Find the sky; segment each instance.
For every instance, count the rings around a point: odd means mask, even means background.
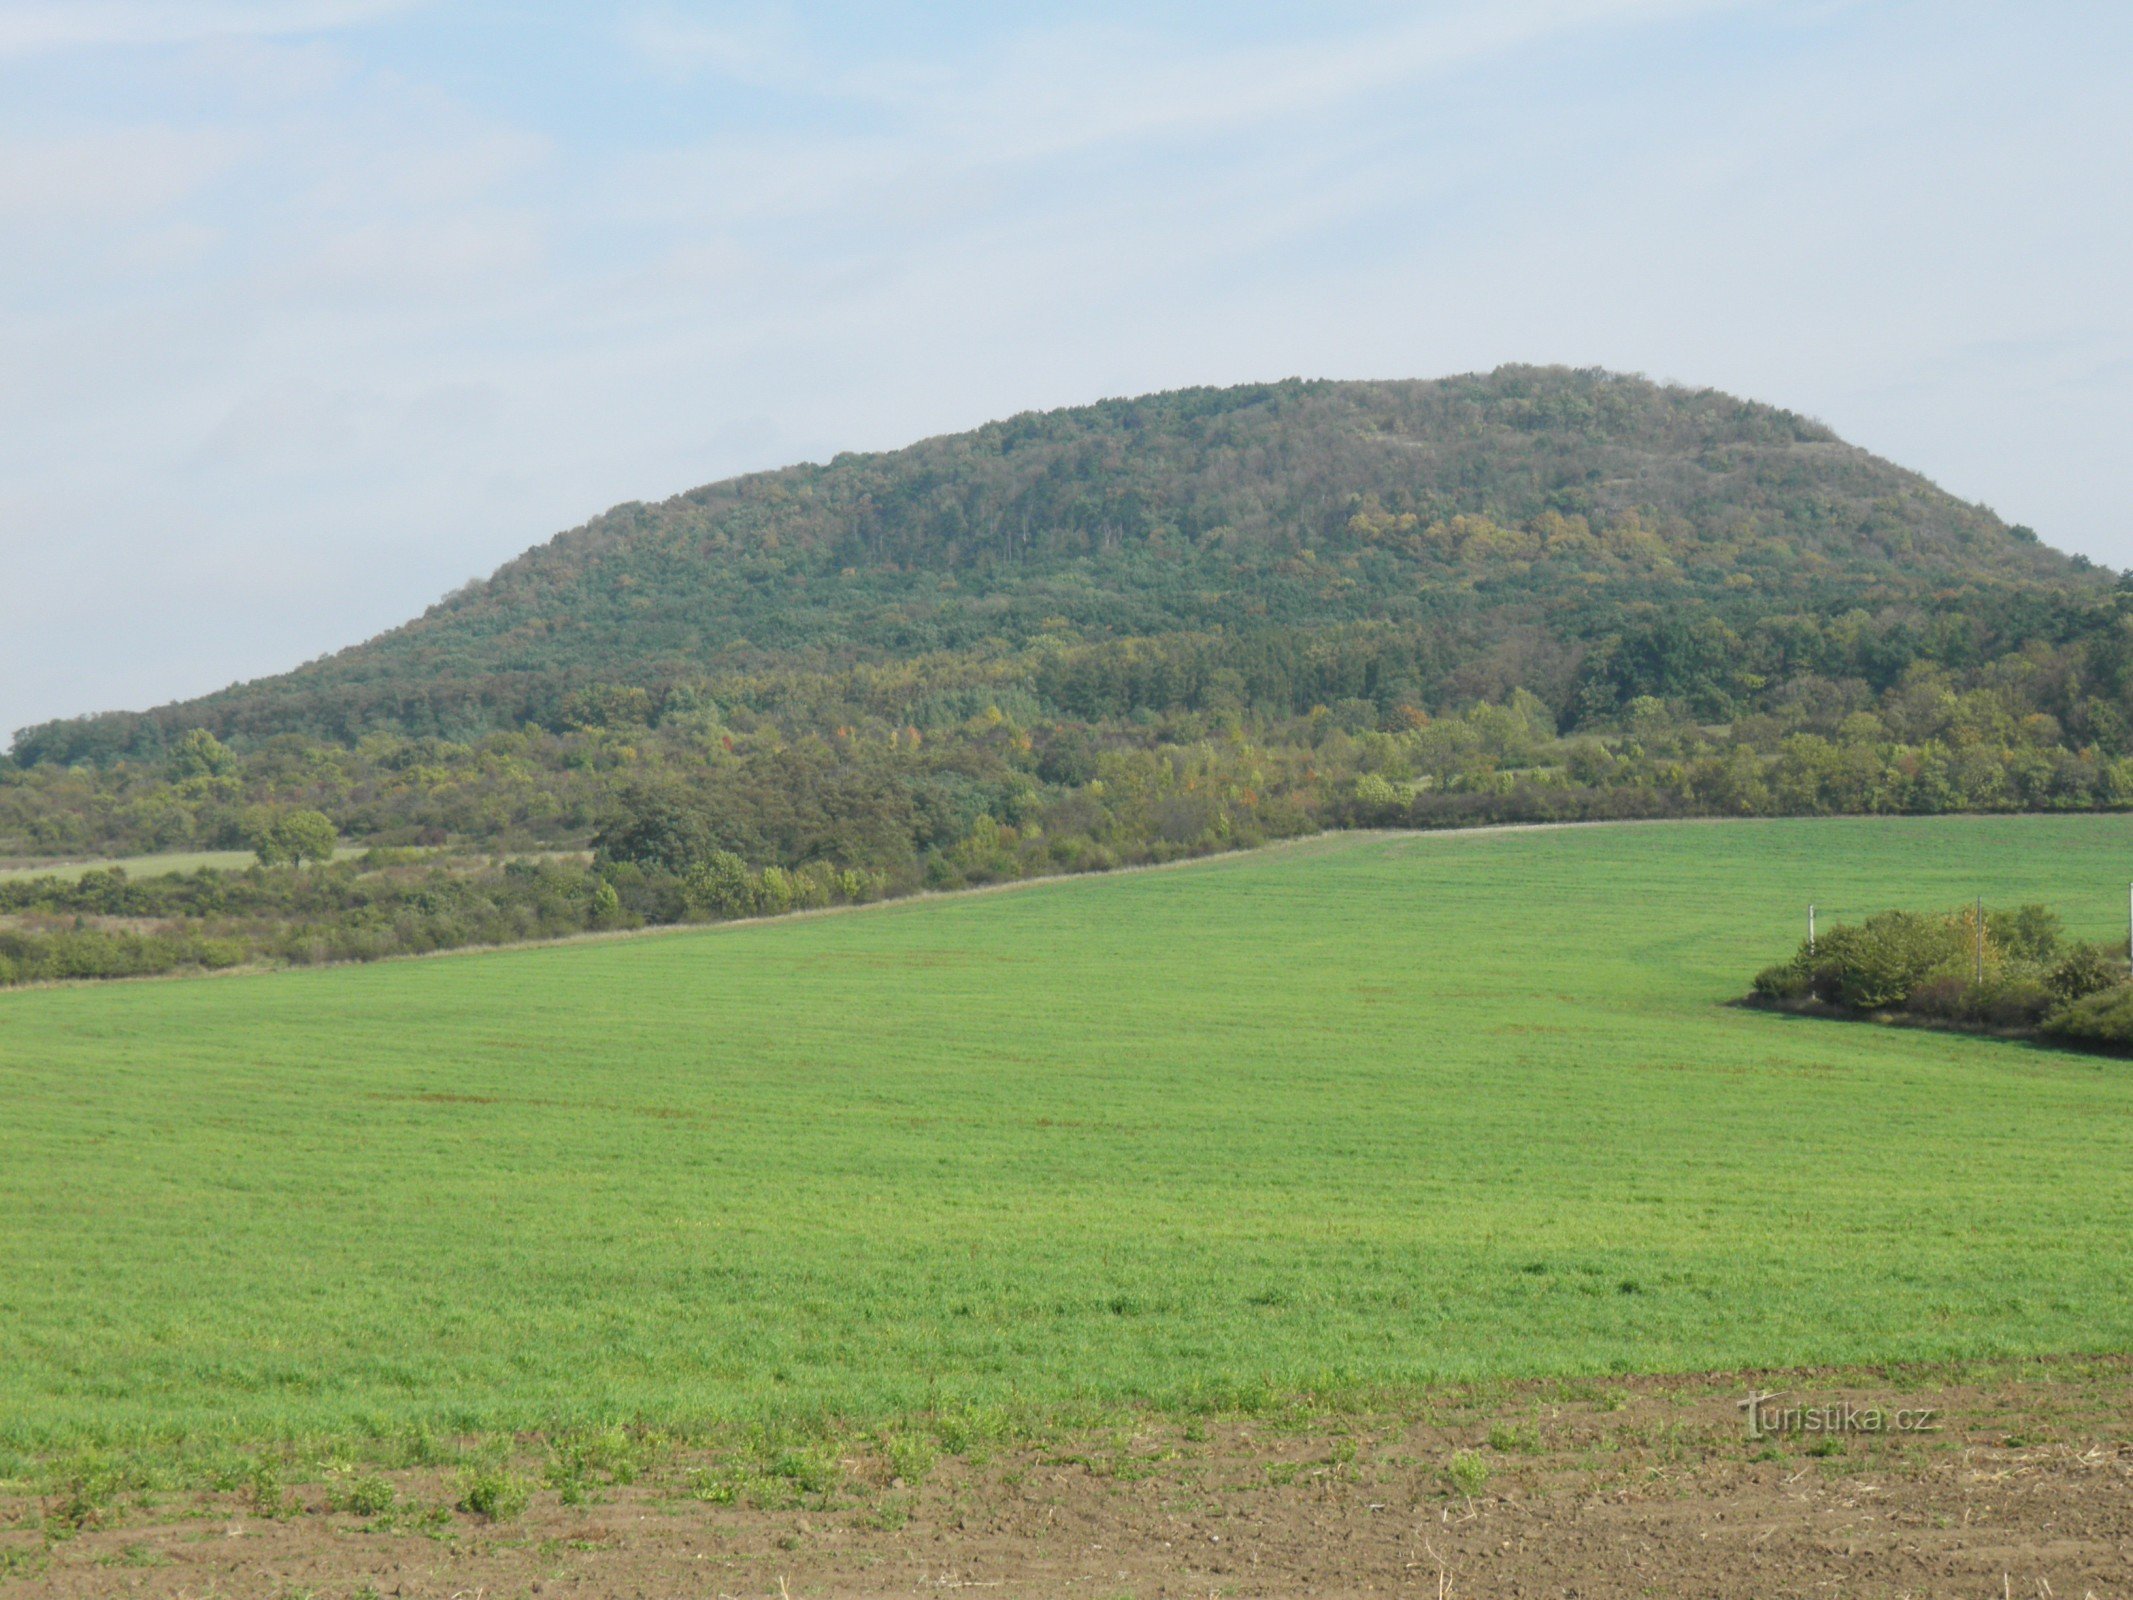
[[[1173,387],[1300,376],[1428,377],[1523,361],[1607,366],[1787,405],[2102,564],[2133,566],[2133,11],[2123,0],[1337,0],[1199,3],[557,4],[471,0],[0,0],[0,733],[46,718],[162,703],[298,664],[403,622],[444,593],[618,501],[660,498],[737,472],[900,444],[1017,412]]]

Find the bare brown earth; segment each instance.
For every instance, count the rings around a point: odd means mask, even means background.
[[[494,1522],[453,1506],[466,1495],[459,1469],[390,1473],[400,1508],[367,1518],[344,1509],[347,1477],[277,1490],[264,1515],[259,1491],[165,1491],[89,1512],[57,1493],[0,1504],[0,1595],[500,1599],[527,1596],[774,1597],[902,1595],[1119,1596],[1957,1596],[2065,1600],[2133,1594],[2133,1364],[2114,1359],[2031,1366],[2021,1375],[1744,1374],[1446,1391],[1396,1416],[1195,1422],[1171,1419],[925,1459],[863,1441],[794,1479],[701,1449],[662,1447],[632,1483],[600,1485],[578,1506],[539,1486],[524,1511]],[[1752,1388],[1785,1391],[1780,1404],[1935,1409],[1937,1432],[1750,1440],[1737,1402]],[[527,1444],[517,1465],[528,1485],[540,1484],[543,1456]]]

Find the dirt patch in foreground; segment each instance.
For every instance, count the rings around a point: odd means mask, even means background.
[[[279,1516],[261,1515],[259,1490],[138,1496],[66,1525],[55,1497],[0,1504],[0,1596],[341,1597],[790,1596],[946,1594],[1116,1597],[1407,1594],[1430,1596],[1964,1596],[2065,1600],[2133,1594],[2133,1367],[2114,1361],[2064,1365],[2029,1381],[1964,1382],[1769,1374],[1498,1388],[1445,1395],[1408,1416],[1193,1424],[1172,1420],[929,1461],[925,1449],[879,1449],[754,1471],[706,1453],[668,1452],[628,1484],[532,1489],[530,1503],[494,1522],[460,1508],[468,1480],[440,1468],[387,1474],[394,1510],[351,1511],[347,1483],[277,1489]],[[1763,1414],[1808,1408],[1884,1431],[1750,1437],[1740,1400],[1751,1391],[1783,1390]],[[540,1484],[540,1457],[520,1461],[524,1485]]]

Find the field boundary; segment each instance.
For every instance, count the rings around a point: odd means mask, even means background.
[[[2124,813],[2066,812],[1950,812],[1910,814],[1845,813],[1826,816],[1706,816],[1590,819],[1427,828],[1332,828],[1260,844],[1161,862],[1139,863],[1092,871],[1054,873],[954,889],[930,889],[860,903],[808,908],[739,918],[580,932],[553,938],[461,945],[439,950],[401,953],[365,961],[326,961],[304,965],[249,963],[212,970],[187,970],[119,977],[43,980],[0,987],[0,1002],[9,994],[32,991],[243,978],[448,959],[627,940],[677,936],[878,911],[893,907],[1144,874],[1207,867],[1327,846],[1337,841],[1447,839],[1561,831],[1848,821],[1883,823],[2010,820]]]
[[[475,1456],[448,1445],[369,1462],[308,1459],[271,1446],[180,1479],[147,1463],[86,1456],[0,1485],[0,1590],[90,1600],[123,1592],[163,1600],[207,1594],[912,1594],[969,1588],[1002,1595],[1270,1594],[1727,1593],[1850,1591],[2065,1596],[2125,1593],[2133,1451],[2118,1402],[2127,1368],[2118,1360],[1941,1373],[1864,1369],[1545,1381],[1437,1394],[1407,1411],[1244,1417],[1135,1415],[1063,1430],[974,1434],[950,1417],[837,1435],[685,1440],[638,1428],[528,1440]]]
[[[1023,1405],[981,1401],[944,1402],[872,1413],[811,1409],[768,1415],[693,1415],[659,1421],[622,1412],[470,1429],[417,1421],[322,1431],[238,1430],[165,1437],[110,1433],[14,1447],[15,1477],[0,1471],[0,1504],[24,1483],[19,1467],[40,1470],[71,1462],[131,1463],[165,1477],[169,1487],[197,1487],[210,1475],[227,1472],[231,1455],[313,1463],[318,1470],[288,1482],[320,1482],[352,1465],[390,1463],[410,1445],[456,1465],[507,1456],[535,1456],[560,1442],[619,1433],[658,1437],[673,1449],[706,1452],[745,1450],[766,1440],[812,1441],[849,1452],[916,1431],[941,1432],[935,1447],[945,1456],[1201,1420],[1301,1431],[1335,1421],[1414,1419],[1448,1403],[1503,1410],[1532,1397],[1627,1386],[1722,1395],[1820,1389],[1889,1391],[1926,1386],[2092,1382],[2121,1387],[2133,1378],[2133,1348],[2073,1347],[2012,1353],[1988,1352],[1826,1363],[1621,1367],[1574,1365],[1512,1374],[1443,1376],[1341,1388],[1275,1385],[1253,1396],[1183,1401],[1094,1395]]]

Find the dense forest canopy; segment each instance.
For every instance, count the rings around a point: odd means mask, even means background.
[[[152,755],[194,726],[240,742],[291,732],[348,744],[373,731],[460,737],[533,723],[553,729],[690,694],[722,700],[829,693],[907,720],[931,696],[1014,685],[1084,716],[1121,708],[1116,680],[1154,671],[1172,680],[1155,701],[1183,705],[1225,691],[1295,709],[1353,690],[1425,707],[1528,688],[1570,716],[1595,647],[1632,692],[1673,692],[1733,636],[1761,636],[1758,677],[1859,667],[1822,636],[1838,617],[1851,635],[1944,634],[1933,650],[1959,655],[2074,626],[2063,613],[2103,581],[2026,533],[1784,410],[1592,371],[1507,367],[1490,374],[1425,382],[1306,382],[1190,390],[1017,418],[899,450],[745,476],[652,504],[627,504],[534,549],[400,629],[292,672],[158,711],[77,719],[25,731],[14,748],[23,765]]]

